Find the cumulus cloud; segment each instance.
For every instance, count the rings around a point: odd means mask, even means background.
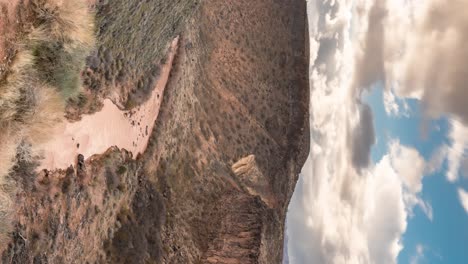
[[[459,190],[458,188],[458,193],[460,201],[463,207],[468,214],[468,193],[464,190],[460,188]]]
[[[457,181],[461,175],[468,177],[468,127],[461,122],[454,119],[449,120],[450,129],[447,136],[449,141],[447,144],[443,144],[438,148],[434,152],[426,167],[426,174],[431,174],[435,172],[439,172],[442,168],[442,166],[446,161],[447,165],[446,177],[448,181],[453,183]]]
[[[288,216],[289,246],[289,257],[290,263],[394,263],[403,246],[401,242],[401,236],[406,230],[407,212],[404,203],[402,181],[391,166],[389,157],[385,157],[371,170],[364,175],[348,175],[353,178],[347,184],[352,184],[353,194],[353,199],[344,199],[339,194],[343,184],[332,184],[333,179],[326,180],[319,177],[310,178],[303,176],[303,182],[297,186],[302,190],[295,192]],[[322,174],[323,178],[330,175]],[[318,192],[313,193],[311,188]],[[317,170],[327,169],[322,167]]]
[[[387,15],[387,10],[385,5],[386,1],[384,0],[375,0],[373,3],[368,13],[368,24],[366,36],[365,36],[363,45],[364,51],[360,60],[357,60],[355,82],[355,88],[360,90],[364,88],[368,88],[377,81],[384,81],[385,78],[384,73],[384,28],[384,20]]]
[[[403,246],[400,240],[401,235],[405,232],[407,223],[406,222],[407,215],[403,198],[402,181],[392,167],[387,157],[384,157],[376,166],[373,175],[368,178],[371,184],[367,186],[367,191],[371,193],[371,197],[367,197],[366,201],[368,204],[365,209],[364,215],[368,217],[367,230],[364,230],[368,238],[368,248],[370,257],[370,261],[365,263],[395,263],[397,257]]]
[[[422,180],[426,166],[426,162],[425,161],[416,149],[409,147],[401,145],[398,141],[394,141],[390,143],[389,148],[391,160],[393,167],[400,176],[406,188],[412,193],[419,193],[422,189]]]
[[[378,163],[359,174],[348,167],[348,172],[335,170],[331,167],[333,160],[325,161],[323,149],[311,155],[292,199],[288,214],[289,250],[289,257],[290,263],[396,263],[396,259],[403,246],[401,239],[402,234],[406,231],[407,221],[411,214],[414,207],[419,206],[432,220],[432,208],[417,195],[419,183],[408,176],[400,173],[409,171],[404,164],[399,166],[398,172],[394,166],[405,157],[413,155],[413,150],[403,146],[395,146],[398,150],[383,157]],[[343,189],[347,189],[348,195],[342,196]],[[417,175],[415,179],[422,179]],[[425,168],[420,168],[421,173]]]
[[[410,97],[420,99],[424,107],[425,113],[430,117],[438,117],[442,115],[453,116],[468,126],[468,107],[466,107],[466,98],[468,98],[468,69],[467,65],[468,51],[465,46],[468,41],[468,2],[464,0],[452,0],[449,4],[444,0],[428,0],[424,1],[410,0],[373,0],[371,7],[367,13],[368,27],[364,30],[363,37],[359,40],[361,51],[356,63],[355,84],[358,90],[369,87],[377,81],[383,81],[386,85],[386,91],[393,91],[399,97]],[[386,108],[390,111],[397,111],[391,97],[388,93]],[[354,14],[359,15],[359,11]]]
[[[399,92],[403,95],[419,93],[429,115],[436,116],[446,113],[452,114],[468,125],[468,107],[466,107],[466,98],[468,98],[468,69],[466,59],[468,55],[468,50],[465,46],[468,41],[468,35],[466,30],[468,26],[468,2],[463,0],[452,0],[448,5],[446,1],[438,0],[428,1],[425,13],[420,21],[415,21],[413,34],[408,35],[408,42],[406,51],[402,59],[403,71],[401,75],[403,84]]]
[[[468,68],[465,64],[468,52],[464,46],[468,39],[468,1],[454,0],[448,4],[442,0],[329,0],[309,1],[310,22],[311,26],[311,124],[312,150],[294,194],[288,213],[289,257],[292,263],[395,263],[398,253],[402,250],[401,235],[405,232],[407,219],[413,215],[413,209],[419,207],[432,221],[433,215],[432,206],[421,198],[423,176],[440,171],[446,161],[447,169],[446,178],[454,183],[460,174],[468,176],[468,108],[464,105],[468,94]],[[450,116],[449,142],[440,147],[429,161],[425,161],[415,149],[393,142],[389,146],[389,152],[376,164],[372,164],[369,157],[371,147],[375,142],[372,110],[359,100],[360,93],[379,81],[385,84],[383,101],[387,114],[398,116],[407,108],[400,100],[406,98],[419,99],[428,117]],[[468,193],[460,188],[458,192],[463,207],[468,211]],[[420,246],[412,260],[415,264],[423,257],[424,247]]]
[[[432,220],[432,208],[419,197],[422,187],[421,182],[425,167],[425,160],[413,149],[395,142],[390,147],[391,151],[375,164],[370,161],[370,150],[375,141],[372,110],[359,99],[360,89],[377,79],[368,79],[364,74],[356,72],[356,65],[362,65],[361,45],[355,41],[356,37],[350,33],[365,36],[368,26],[367,19],[376,20],[387,16],[382,8],[386,2],[382,0],[376,7],[371,0],[309,1],[309,10],[319,17],[311,19],[312,42],[315,43],[311,48],[312,57],[310,78],[311,86],[311,153],[304,167],[289,207],[287,218],[288,255],[289,263],[394,263],[403,247],[401,236],[406,230],[407,223],[414,207],[419,206]],[[414,159],[417,163],[416,170],[413,164],[409,164],[405,159]],[[373,65],[382,63],[385,54],[382,54],[382,59]],[[353,17],[352,12],[359,13],[359,17]],[[374,67],[369,67],[367,71],[372,72]],[[366,21],[361,29],[361,20]],[[372,57],[362,60],[373,61]],[[380,29],[373,29],[377,35]],[[374,44],[366,44],[367,48]]]
[[[432,222],[433,219],[433,213],[432,206],[421,198],[420,195],[423,186],[422,181],[428,170],[429,165],[427,163],[417,150],[411,147],[402,145],[397,141],[392,141],[389,145],[389,155],[392,166],[402,181],[404,189],[403,198],[408,213],[411,217],[414,215],[413,210],[417,205]]]
[[[311,153],[304,167],[291,202],[287,218],[288,256],[291,263],[394,263],[403,246],[401,239],[414,208],[419,207],[432,221],[433,215],[432,206],[421,198],[423,176],[440,170],[446,160],[448,169],[446,178],[452,182],[458,179],[460,172],[468,169],[468,108],[464,105],[468,94],[468,68],[465,64],[468,52],[464,46],[468,41],[468,2],[464,0],[452,0],[449,4],[443,0],[317,0],[308,2],[311,44],[311,66],[310,70],[311,94]],[[383,102],[388,115],[398,115],[408,107],[397,103],[406,97],[419,99],[428,118],[449,115],[451,127],[448,144],[442,145],[429,161],[425,161],[417,151],[396,141],[390,143],[388,153],[377,164],[371,164],[370,150],[375,141],[372,110],[358,99],[364,89],[369,89],[376,82],[382,82],[385,86]],[[468,213],[468,193],[459,188],[458,193],[462,204]],[[425,249],[421,245],[412,261],[416,263],[423,258]]]

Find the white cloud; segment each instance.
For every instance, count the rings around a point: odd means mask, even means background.
[[[432,174],[441,170],[444,163],[447,157],[448,150],[448,146],[444,144],[434,150],[434,151],[430,159],[427,163],[426,170],[426,174]]]
[[[403,117],[407,118],[410,117],[410,109],[407,100],[404,98],[397,97],[394,92],[393,89],[384,89],[383,94],[383,102],[385,111],[387,115],[387,116],[394,117],[399,117],[397,118]]]
[[[421,93],[421,99],[426,106],[426,112],[431,116],[438,116],[445,113],[452,114],[464,122],[468,123],[468,110],[464,99],[468,97],[466,86],[468,82],[465,57],[468,58],[468,50],[464,47],[468,40],[468,33],[466,35],[468,2],[461,0],[452,0],[449,4],[441,0],[432,0],[425,3],[425,11],[419,20],[415,20],[412,34],[407,35],[407,47],[402,58],[401,68],[403,71],[400,76],[403,84],[400,90],[401,96],[413,93]]]
[[[415,207],[419,207],[428,218],[428,219],[432,221],[433,219],[433,211],[432,207],[430,203],[425,201],[417,194],[409,192],[404,192],[404,194],[403,199],[406,206],[407,214],[408,212],[409,217],[413,217],[414,215],[414,209]]]
[[[466,212],[468,213],[468,193],[464,190],[460,188],[459,187],[458,192],[459,198],[462,205]]]
[[[416,250],[415,255],[412,256],[410,260],[410,264],[417,264],[422,263],[420,262],[424,259],[425,247],[423,245],[419,244],[416,246]]]
[[[361,175],[352,173],[348,174],[349,178],[340,183],[333,177],[326,179],[330,175],[322,170],[328,170],[321,166],[315,169],[308,165],[303,172],[302,181],[298,186],[289,209],[288,219],[289,243],[289,257],[290,263],[395,263],[396,258],[403,247],[400,236],[405,232],[407,224],[407,209],[404,202],[403,183],[392,167],[388,155],[373,167]],[[311,178],[311,175],[320,171],[324,173]],[[343,190],[348,186],[348,194],[343,196]]]
[[[393,93],[390,89],[386,89],[383,94],[383,96],[384,108],[387,114],[387,115],[394,116],[398,116],[399,112],[400,111],[399,106]]]
[[[468,127],[453,118],[451,121],[451,129],[449,134],[450,144],[448,147],[447,155],[448,165],[447,178],[450,182],[454,182],[458,179],[459,173],[460,168],[466,158],[466,154],[468,146]]]
[[[468,50],[464,47],[468,40],[468,35],[465,30],[468,26],[468,2],[464,0],[452,0],[449,5],[445,0],[357,0],[352,13],[353,21],[353,39],[355,43],[354,61],[356,68],[354,75],[354,94],[358,94],[362,89],[369,88],[377,81],[385,82],[384,105],[387,113],[391,115],[398,113],[400,107],[396,101],[402,98],[415,98],[421,100],[424,112],[431,118],[447,115],[456,119],[468,126],[468,110],[466,106],[468,75],[467,65]]]
[[[310,76],[311,88],[311,153],[304,167],[289,207],[287,219],[288,245],[288,257],[291,264],[315,263],[396,263],[397,256],[403,247],[401,236],[406,230],[407,222],[415,206],[420,206],[427,215],[432,219],[432,208],[418,196],[422,190],[421,181],[425,163],[419,154],[411,148],[395,143],[393,152],[386,155],[376,165],[370,162],[370,148],[375,141],[373,127],[371,109],[360,101],[355,71],[361,49],[360,37],[350,36],[351,31],[357,36],[366,33],[368,12],[374,4],[369,0],[338,0],[334,1],[317,1],[313,12],[318,15],[310,32],[317,32],[311,37],[317,45],[314,53]],[[407,164],[406,158],[414,159],[418,162],[416,171],[413,164]],[[364,78],[362,82],[370,82]]]
[[[464,0],[452,0],[449,5],[445,0],[373,0],[367,18],[370,26],[362,32],[361,43],[362,51],[357,62],[356,85],[360,89],[368,87],[376,81],[383,81],[386,85],[387,93],[385,99],[387,113],[394,113],[397,106],[391,95],[393,91],[397,97],[410,97],[420,99],[424,106],[423,110],[430,117],[438,117],[442,115],[450,115],[468,125],[468,110],[466,106],[468,75],[467,65],[468,50],[464,47],[468,40],[466,29],[468,25],[468,2]],[[360,14],[361,19],[367,16]]]
[[[426,174],[432,174],[436,172],[440,172],[444,163],[447,162],[447,166],[446,177],[448,181],[453,183],[457,181],[461,175],[468,177],[468,127],[461,122],[453,118],[449,119],[450,129],[448,135],[449,144],[443,144],[435,150],[426,167]]]
[[[413,208],[419,206],[432,220],[432,209],[430,205],[422,200],[416,193],[412,193],[410,188],[405,187],[404,178],[392,165],[405,155],[400,153],[408,151],[407,147],[400,146],[400,151],[395,154],[389,154],[383,157],[377,164],[358,174],[352,167],[348,167],[348,171],[336,170],[329,166],[332,161],[326,162],[323,156],[323,149],[313,153],[304,169],[290,205],[288,217],[289,247],[289,257],[290,263],[396,263],[396,259],[403,246],[400,238],[406,229],[408,219],[413,213]],[[419,171],[424,172],[424,168]]]
[[[426,162],[416,149],[406,146],[400,144],[399,141],[392,141],[389,145],[389,155],[392,167],[396,172],[403,183],[404,190],[403,195],[403,199],[410,217],[414,215],[413,210],[417,205],[432,222],[433,219],[433,213],[432,206],[421,198],[420,195],[423,186],[422,181],[425,174],[428,170],[428,166]]]
[[[400,176],[401,177],[406,188],[408,188],[411,193],[419,193],[422,189],[422,179],[424,175],[426,164],[425,160],[421,156],[417,150],[413,148],[401,145],[398,141],[394,141],[389,144],[389,148],[392,165]]]
[[[403,246],[400,240],[401,235],[405,232],[407,223],[407,216],[403,196],[402,184],[401,180],[390,164],[388,157],[384,157],[376,166],[373,175],[369,177],[370,183],[367,187],[366,191],[371,193],[371,197],[367,197],[366,201],[367,205],[364,214],[368,219],[366,232],[368,237],[368,246],[370,258],[370,263],[395,263],[397,257]]]
[[[430,163],[433,167],[433,172],[441,166],[444,160],[447,160],[448,169],[446,178],[451,182],[456,182],[460,174],[467,175],[468,165],[467,149],[468,145],[468,110],[466,106],[468,75],[467,64],[468,50],[464,47],[468,40],[468,35],[465,30],[468,26],[468,2],[463,0],[453,0],[448,4],[442,0],[429,0],[425,1],[409,0],[396,0],[387,2],[388,17],[383,18],[385,25],[385,44],[375,48],[384,50],[386,56],[384,61],[385,69],[383,75],[387,80],[387,90],[393,88],[399,97],[414,97],[420,99],[424,110],[428,117],[438,117],[444,114],[450,118],[451,130],[449,134],[450,144],[440,148],[441,152]],[[373,54],[377,51],[367,51]]]

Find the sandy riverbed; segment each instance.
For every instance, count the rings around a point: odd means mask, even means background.
[[[82,154],[86,159],[95,154],[99,154],[104,153],[109,147],[116,146],[132,152],[134,157],[145,151],[158,114],[166,85],[168,80],[178,43],[178,37],[172,42],[167,61],[161,68],[161,74],[153,91],[149,100],[131,111],[121,111],[111,100],[106,99],[102,110],[92,115],[84,116],[80,121],[63,125],[56,128],[51,140],[39,147],[43,150],[44,158],[39,169],[55,170],[56,169],[65,169],[71,165],[75,165],[78,154]]]

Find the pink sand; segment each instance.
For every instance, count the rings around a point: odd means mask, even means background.
[[[178,37],[172,43],[167,62],[162,67],[160,77],[151,95],[150,99],[132,111],[121,111],[111,100],[106,99],[102,110],[92,115],[83,116],[80,121],[72,123],[67,122],[64,126],[58,127],[51,140],[42,146],[44,157],[39,169],[55,170],[56,169],[65,169],[71,165],[75,165],[78,154],[83,154],[85,159],[95,154],[99,154],[103,153],[108,149],[113,146],[131,151],[134,157],[144,152],[146,148],[156,120],[158,115],[163,95],[169,76],[178,43]]]

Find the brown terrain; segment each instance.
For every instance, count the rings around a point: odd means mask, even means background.
[[[282,263],[284,226],[287,207],[300,171],[309,151],[309,126],[308,38],[305,0],[242,0],[230,1],[208,0],[100,0],[88,2],[96,17],[96,47],[87,59],[82,75],[84,90],[80,97],[69,102],[66,115],[69,121],[81,120],[83,116],[100,111],[107,97],[122,109],[131,111],[146,101],[157,84],[162,64],[166,63],[169,44],[178,36],[179,44],[164,93],[160,110],[145,152],[137,156],[124,149],[112,147],[105,152],[86,159],[78,154],[76,165],[64,170],[35,172],[40,163],[19,160],[10,176],[18,189],[14,197],[13,232],[1,256],[1,263]],[[8,38],[0,38],[0,69],[7,69],[16,51],[10,40],[19,36],[29,22],[21,9],[27,7],[29,1],[18,1],[19,6],[1,1],[0,32],[9,32]],[[4,20],[6,12],[14,20]]]

